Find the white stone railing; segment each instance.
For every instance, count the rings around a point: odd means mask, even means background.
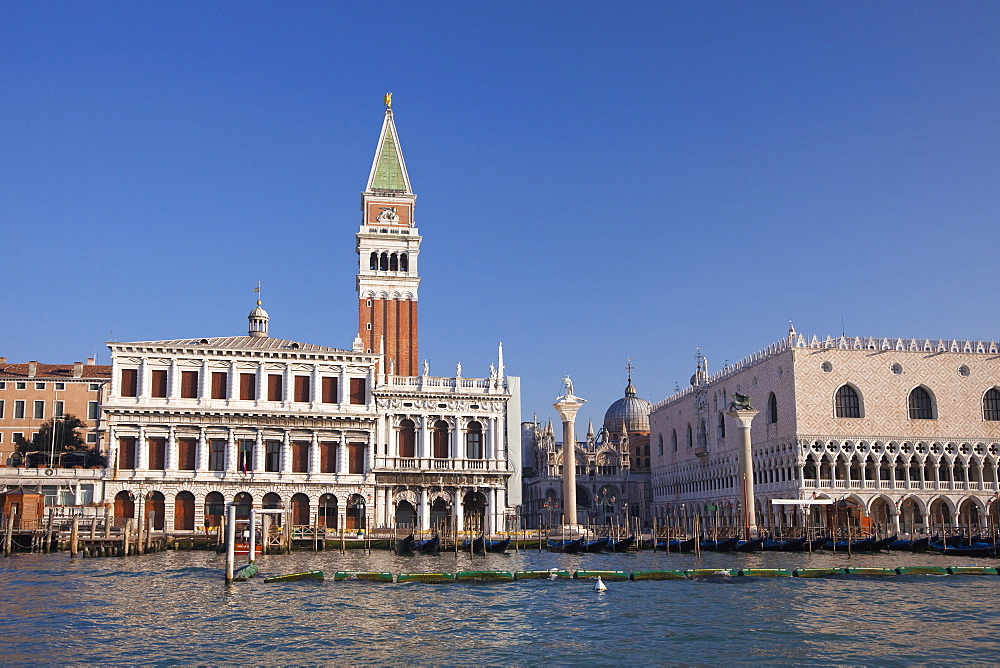
[[[505,460],[488,459],[414,458],[392,457],[376,456],[375,469],[380,470],[427,471],[454,471],[458,472],[477,471],[508,472],[510,468]]]

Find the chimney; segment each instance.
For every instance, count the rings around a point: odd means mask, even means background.
[[[86,360],[86,364],[91,366],[95,364],[95,358],[87,358]]]
[[[7,362],[7,358],[5,357],[0,357],[0,364],[6,364]]]
[[[83,374],[83,366],[84,366],[82,362],[74,362],[73,373],[73,378],[81,378]]]
[[[37,372],[38,362],[36,361],[29,361],[28,366],[28,370],[27,377],[36,377]]]

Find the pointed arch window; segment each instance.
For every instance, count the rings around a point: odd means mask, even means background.
[[[911,391],[908,399],[909,419],[934,419],[934,407],[932,398],[929,392],[923,386],[918,386]]]
[[[983,401],[983,406],[984,420],[991,421],[1000,421],[1000,391],[996,388],[991,388],[985,393]]]
[[[726,434],[725,417],[723,412],[719,412],[717,422],[717,433],[720,440],[725,438]]]
[[[664,453],[664,447],[663,438],[662,434],[658,434],[658,455],[662,456]]]
[[[861,407],[860,398],[857,391],[852,386],[845,384],[838,389],[835,396],[835,415],[839,418],[861,418]]]
[[[689,422],[686,429],[686,446],[689,448],[693,447],[693,441],[692,428]]]
[[[773,392],[769,394],[767,408],[767,424],[773,424],[778,422],[778,403],[775,395]]]
[[[673,429],[671,437],[671,447],[672,451],[676,452],[678,448],[678,439],[676,429]]]

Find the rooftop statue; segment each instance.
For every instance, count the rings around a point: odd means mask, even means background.
[[[732,394],[733,401],[729,405],[729,411],[740,410],[754,410],[750,403],[750,396],[737,393]]]

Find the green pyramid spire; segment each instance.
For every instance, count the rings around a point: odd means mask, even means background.
[[[393,118],[392,109],[387,107],[379,144],[369,181],[368,190],[384,190],[410,193],[410,187],[404,161],[400,149]]]

